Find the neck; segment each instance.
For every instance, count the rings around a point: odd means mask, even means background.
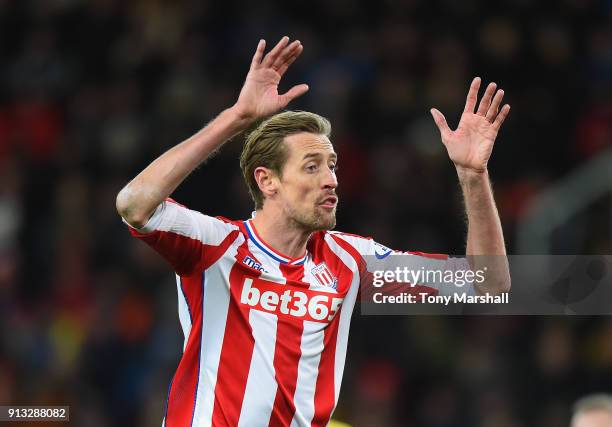
[[[288,218],[284,217],[278,213],[270,212],[263,209],[257,211],[255,218],[252,221],[259,235],[266,243],[279,252],[291,258],[297,258],[303,256],[306,250],[307,243],[312,233],[309,231],[297,228]]]

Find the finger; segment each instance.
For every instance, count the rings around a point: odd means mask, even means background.
[[[480,77],[475,77],[472,82],[470,86],[465,105],[464,112],[468,112],[473,113],[476,105],[478,92],[480,85],[481,80]]]
[[[493,123],[493,127],[498,130],[501,126],[508,115],[510,110],[510,106],[509,104],[505,104],[502,108],[500,112]]]
[[[296,40],[285,47],[274,62],[273,67],[278,70],[283,63],[290,57],[293,55],[296,50],[301,44],[299,40]]]
[[[491,100],[496,88],[496,84],[492,82],[487,87],[482,98],[478,108],[477,114],[484,116],[486,115],[489,108],[491,104]]]
[[[434,121],[438,128],[443,139],[452,132],[448,125],[446,120],[443,114],[438,110],[433,107],[430,111],[433,117]]]
[[[288,58],[286,62],[279,67],[278,72],[282,77],[284,74],[292,63],[297,59],[303,50],[303,46],[300,45],[299,47],[290,58]]]
[[[500,105],[504,95],[504,91],[501,89],[499,90],[498,90],[486,114],[486,117],[488,121],[493,122],[495,119],[499,110]]]
[[[293,87],[288,91],[284,94],[280,96],[282,101],[283,106],[280,108],[283,108],[290,102],[294,99],[306,93],[309,89],[308,85],[304,84],[300,84]]]
[[[266,43],[264,39],[261,39],[258,44],[256,50],[256,51],[252,59],[251,65],[251,69],[255,68],[260,65],[265,49]]]
[[[268,67],[272,66],[283,49],[289,42],[289,37],[284,36],[277,44],[264,58],[262,64],[263,66]]]

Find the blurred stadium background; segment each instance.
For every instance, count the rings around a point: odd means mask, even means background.
[[[510,253],[610,254],[611,240],[612,50],[612,3],[608,0],[504,1],[316,0],[301,2],[58,0],[22,1],[0,0],[0,404],[71,404],[73,426],[160,426],[168,384],[179,358],[182,341],[176,306],[176,289],[172,273],[149,248],[131,238],[114,209],[114,197],[121,187],[160,153],[191,134],[235,100],[259,37],[273,42],[285,34],[302,41],[306,50],[287,75],[284,87],[306,81],[311,92],[290,107],[326,114],[334,126],[333,140],[340,155],[339,229],[371,236],[395,248],[434,252],[463,253],[464,222],[456,178],[428,111],[432,105],[444,112],[452,125],[457,122],[470,79],[477,74],[502,86],[512,109],[495,146],[490,168]],[[582,394],[612,389],[612,319],[601,317],[364,317],[355,311],[345,376],[336,418],[361,426],[486,427],[567,426],[571,401]],[[241,142],[234,142],[189,178],[173,197],[182,203],[209,214],[245,219],[252,208],[237,165]]]

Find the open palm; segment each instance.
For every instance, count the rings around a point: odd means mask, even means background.
[[[294,86],[284,94],[279,94],[278,88],[281,78],[296,58],[301,54],[303,47],[298,40],[289,43],[289,37],[283,37],[271,51],[264,58],[265,40],[260,40],[252,60],[250,68],[236,105],[242,116],[252,119],[260,119],[286,107],[291,100],[303,94],[308,90],[308,86],[304,84]]]
[[[476,105],[481,79],[477,76],[471,83],[466,102],[458,127],[454,131],[450,129],[443,114],[436,109],[432,109],[431,113],[441,134],[442,141],[447,149],[450,158],[457,167],[478,172],[486,171],[488,161],[491,155],[494,143],[501,125],[509,113],[510,107],[508,103],[499,109],[504,93],[501,89],[495,92],[496,84],[491,82],[486,89],[476,112],[474,112]]]

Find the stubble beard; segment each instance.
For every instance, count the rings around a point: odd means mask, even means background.
[[[331,212],[327,213],[320,212],[323,208],[317,206],[310,212],[300,212],[294,209],[289,210],[289,217],[296,227],[309,232],[313,232],[323,230],[332,230],[336,225],[336,207]]]

